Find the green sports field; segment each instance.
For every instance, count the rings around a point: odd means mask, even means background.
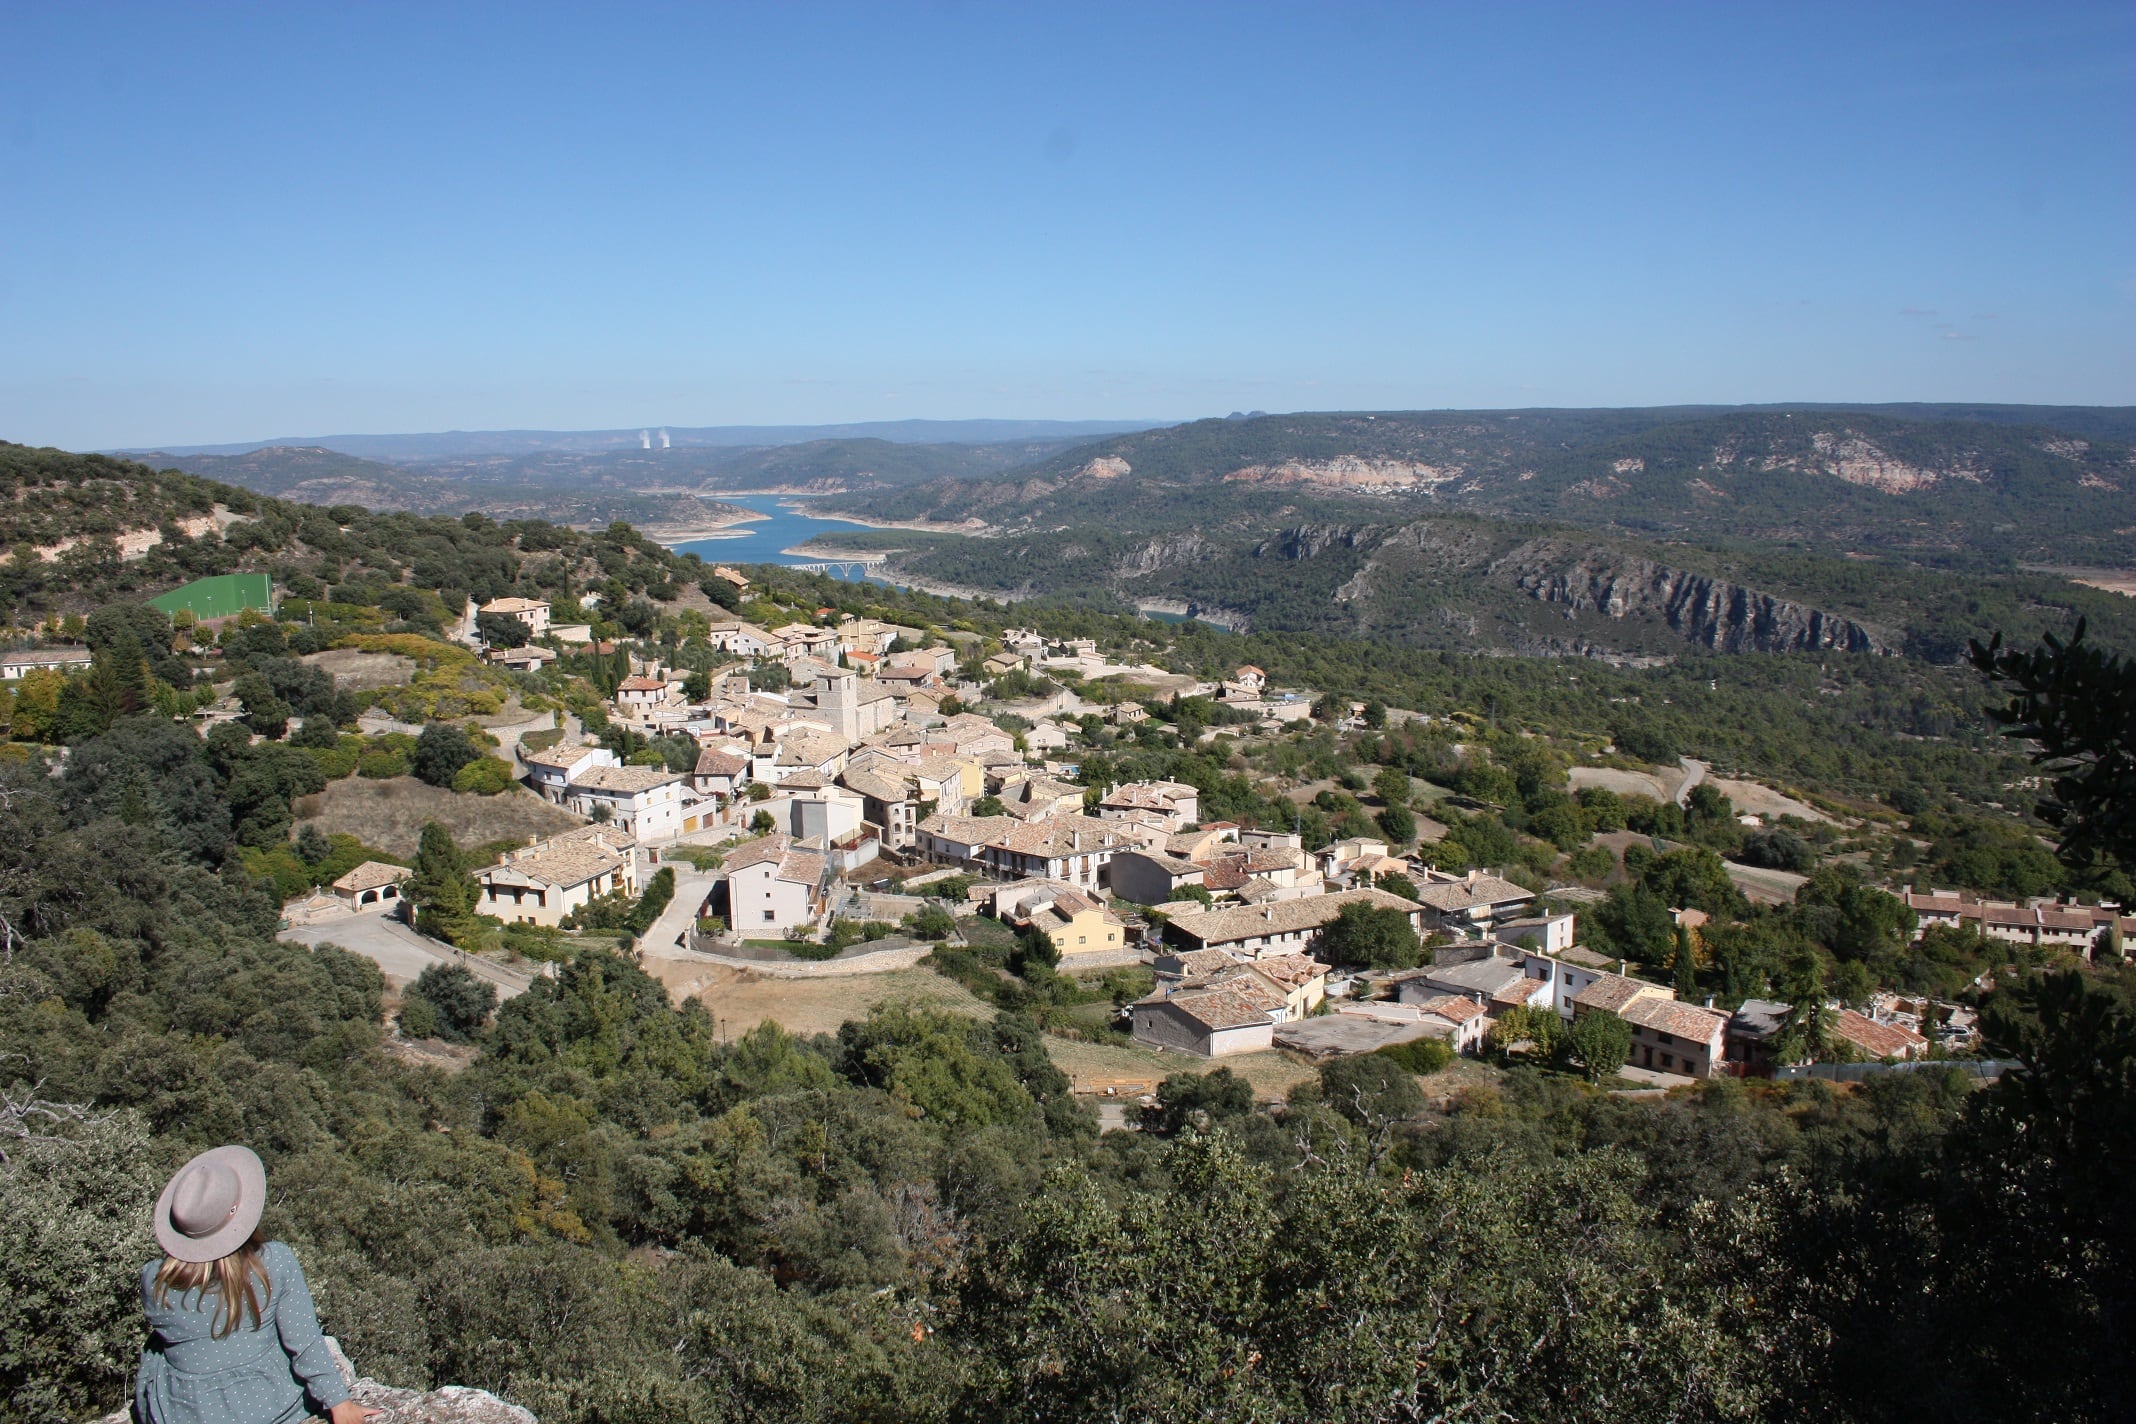
[[[150,600],[152,606],[171,616],[188,609],[196,619],[203,621],[233,616],[248,608],[270,612],[272,607],[270,578],[266,573],[245,573],[209,577],[195,581]]]

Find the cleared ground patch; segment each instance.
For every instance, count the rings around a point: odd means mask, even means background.
[[[306,655],[300,660],[326,672],[333,678],[337,690],[361,691],[406,684],[415,673],[414,661],[398,654],[365,651],[344,647]]]
[[[722,1036],[732,1040],[767,1019],[798,1035],[835,1032],[844,1021],[864,1018],[878,1003],[905,1001],[989,1019],[994,1009],[952,981],[928,969],[907,969],[878,974],[857,974],[805,979],[777,979],[719,965],[648,957],[645,966],[678,1001],[697,997],[717,1019]]]
[[[1161,1052],[1138,1045],[1066,1040],[1049,1036],[1046,1041],[1049,1056],[1075,1083],[1079,1091],[1101,1090],[1106,1086],[1155,1085],[1174,1073],[1203,1074],[1218,1066],[1230,1068],[1234,1074],[1251,1084],[1258,1100],[1281,1099],[1295,1083],[1316,1079],[1318,1069],[1301,1057],[1272,1050],[1205,1060],[1181,1054]]]
[[[548,836],[584,823],[579,819],[522,788],[490,796],[455,793],[406,776],[376,780],[352,777],[330,783],[320,795],[301,799],[295,808],[298,821],[315,821],[326,834],[349,833],[396,856],[414,856],[424,823],[441,822],[464,848],[499,840]]]
[[[1758,783],[1741,780],[1708,777],[1708,782],[1729,798],[1738,813],[1759,815],[1768,819],[1791,814],[1806,821],[1833,823],[1832,818],[1808,804]]]
[[[1681,771],[1638,772],[1616,768],[1573,767],[1568,774],[1569,790],[1575,792],[1590,787],[1599,787],[1621,795],[1638,795],[1661,801],[1670,801],[1683,778]]]

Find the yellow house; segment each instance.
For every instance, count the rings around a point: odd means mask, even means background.
[[[1034,879],[1005,884],[994,891],[995,918],[1019,928],[1032,927],[1047,935],[1064,962],[1078,955],[1119,954],[1126,946],[1125,924],[1106,907],[1077,888],[1051,880]]]

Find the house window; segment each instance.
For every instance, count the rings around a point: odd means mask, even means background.
[[[1672,1068],[1674,1065],[1674,1060],[1672,1055],[1666,1052],[1661,1055],[1661,1064],[1664,1069]]]
[[[1659,1042],[1666,1044],[1673,1043],[1673,1038],[1667,1033],[1661,1032],[1657,1034]]]
[[[763,910],[763,918],[765,922],[771,922],[775,920],[776,912],[770,909]]]

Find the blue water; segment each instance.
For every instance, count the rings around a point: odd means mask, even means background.
[[[678,553],[695,553],[708,564],[767,563],[785,565],[818,562],[816,558],[783,552],[819,536],[827,536],[827,542],[838,543],[837,536],[859,533],[864,527],[847,522],[814,517],[787,507],[793,497],[780,495],[718,495],[711,498],[763,513],[769,517],[730,527],[736,536],[688,541],[670,546]],[[866,579],[889,586],[888,580]]]

